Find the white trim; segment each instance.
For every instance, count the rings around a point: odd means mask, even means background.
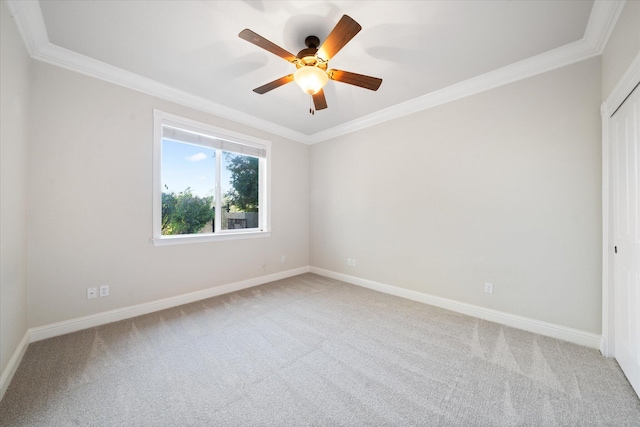
[[[29,329],[18,346],[0,378],[0,401],[4,394],[30,343],[114,322],[123,320],[241,290],[310,272],[385,293],[435,306],[508,326],[597,349],[602,338],[598,335],[537,320],[485,308],[440,297],[405,289],[315,267],[307,266],[228,284],[190,293],[68,320]]]
[[[158,117],[162,122],[166,122],[171,125],[180,128],[186,128],[191,131],[199,133],[203,133],[214,138],[225,139],[231,141],[237,141],[240,143],[260,148],[271,147],[271,141],[266,139],[256,137],[209,124],[163,111],[159,109],[153,109],[154,118]]]
[[[602,132],[602,214],[603,218],[602,261],[602,338],[600,350],[605,357],[615,357],[614,302],[613,249],[614,244],[612,232],[611,203],[612,182],[611,177],[611,163],[609,133],[609,124],[610,118],[640,81],[640,52],[634,59],[627,70],[606,100],[601,106]]]
[[[614,29],[618,19],[625,5],[626,0],[619,0],[615,1],[595,1],[593,5],[585,33],[583,39],[601,54],[604,50],[611,34]]]
[[[161,240],[157,238],[162,233],[155,230],[161,230],[162,226],[162,189],[161,176],[162,154],[162,124],[164,113],[160,110],[154,109],[153,112],[153,154],[152,177],[152,226],[151,235],[154,246],[157,246],[155,240]]]
[[[25,44],[30,56],[34,57],[43,46],[49,43],[48,35],[42,14],[39,1],[29,0],[18,1],[8,0],[7,4]]]
[[[177,296],[117,309],[29,329],[30,342],[34,342],[110,323],[135,317],[225,294],[279,280],[309,272],[309,266],[258,277]]]
[[[32,55],[33,58],[45,62],[137,91],[204,112],[277,135],[294,140],[306,139],[307,135],[238,110],[233,109],[212,101],[128,71],[60,47],[47,42],[46,46],[40,46],[36,54]]]
[[[609,286],[609,283],[613,283],[613,270],[608,266],[612,265],[610,250],[611,246],[610,237],[611,233],[610,210],[610,197],[609,192],[611,183],[610,172],[610,167],[609,140],[608,136],[609,130],[609,116],[603,103],[601,107],[602,135],[602,217],[602,324],[602,339],[600,347],[601,353],[606,357],[614,357],[614,342],[615,334],[613,328],[613,314],[613,310],[609,311],[609,301],[614,301],[612,291]]]
[[[633,89],[640,81],[640,53],[638,53],[629,66],[606,100],[601,107],[601,113],[610,117],[620,106]]]
[[[153,135],[153,172],[152,221],[153,227],[151,240],[154,246],[163,246],[231,240],[271,236],[270,227],[270,183],[266,180],[270,178],[271,160],[271,141],[258,138],[186,118],[157,109],[153,109],[154,130]],[[207,234],[175,235],[162,235],[161,227],[162,205],[162,141],[165,136],[166,126],[203,135],[207,141],[200,141],[216,151],[215,184],[215,212],[222,212],[221,175],[221,153],[226,150],[241,152],[241,146],[258,148],[261,152],[259,159],[259,192],[258,227],[250,229],[235,230],[223,230],[221,226],[221,215],[215,215],[215,232]],[[234,146],[230,148],[215,144],[222,140]],[[181,141],[182,137],[178,137],[177,141]]]
[[[311,144],[330,139],[381,123],[441,105],[495,88],[597,56],[599,52],[582,40],[575,42],[530,58],[520,61],[428,94],[413,99],[386,109],[368,115],[344,124],[316,133],[309,138]]]
[[[232,240],[256,238],[268,237],[272,236],[270,231],[250,231],[234,230],[233,232],[216,234],[207,234],[164,236],[157,238],[152,238],[151,241],[154,246],[169,246],[187,244],[206,243],[211,242]],[[219,226],[216,221],[216,226]]]
[[[386,121],[456,100],[596,56],[601,54],[624,5],[626,0],[595,0],[584,37],[580,40],[440,90],[314,134],[309,135],[284,127],[169,86],[54,45],[49,42],[39,2],[29,0],[6,0],[30,54],[35,59],[65,68],[182,105],[227,119],[306,144],[312,144],[356,131]]]
[[[0,376],[0,401],[1,401],[17,369],[21,362],[30,342],[30,338],[29,331],[27,331],[15,350],[7,365]]]
[[[469,304],[398,287],[314,267],[311,267],[310,272],[392,295],[423,303],[508,326],[592,348],[599,348],[601,337],[595,334],[542,321]]]

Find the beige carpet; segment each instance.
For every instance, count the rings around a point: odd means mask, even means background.
[[[640,403],[614,360],[603,358],[598,351],[551,339],[310,274],[300,276],[144,316],[31,344],[0,406],[0,424],[4,426],[330,426],[412,426],[640,426]]]

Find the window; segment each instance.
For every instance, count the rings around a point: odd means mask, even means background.
[[[153,206],[153,242],[155,246],[254,237],[269,236],[268,169],[270,153],[270,142],[197,122],[154,109],[154,183]]]

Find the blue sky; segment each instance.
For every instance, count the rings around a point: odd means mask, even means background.
[[[162,144],[162,185],[163,191],[167,191],[165,185],[172,191],[176,193],[183,191],[189,186],[192,190],[193,194],[200,197],[204,197],[214,195],[215,181],[215,149],[183,143],[179,143],[169,140],[163,139]],[[223,183],[229,182],[228,173],[226,179],[223,174]]]

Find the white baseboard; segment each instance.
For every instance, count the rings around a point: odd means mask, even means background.
[[[245,280],[169,298],[122,308],[29,329],[19,344],[0,378],[0,400],[1,400],[27,349],[29,343],[110,323],[209,298],[229,293],[310,272],[374,290],[446,309],[512,327],[555,338],[596,349],[600,349],[602,336],[550,323],[498,311],[381,283],[319,268],[306,266],[282,272]]]
[[[550,323],[461,302],[376,282],[319,268],[311,267],[310,272],[374,290],[442,308],[508,326],[592,348],[599,349],[601,344],[601,336],[591,333]]]
[[[221,295],[282,279],[309,272],[311,268],[307,266],[228,284],[190,293],[164,299],[113,310],[29,329],[28,334],[30,338],[30,343],[57,336],[138,316]]]
[[[614,357],[614,355],[610,353],[609,348],[609,344],[607,338],[605,334],[601,335],[600,346],[599,348],[602,354],[606,357]]]
[[[27,331],[14,352],[7,365],[3,371],[0,377],[0,401],[1,401],[27,349],[30,342],[29,336],[29,332]]]
[[[245,280],[203,290],[155,301],[122,308],[29,329],[25,334],[0,377],[0,401],[4,395],[30,343],[114,322],[197,301],[221,295],[309,272],[311,267],[307,266]]]

